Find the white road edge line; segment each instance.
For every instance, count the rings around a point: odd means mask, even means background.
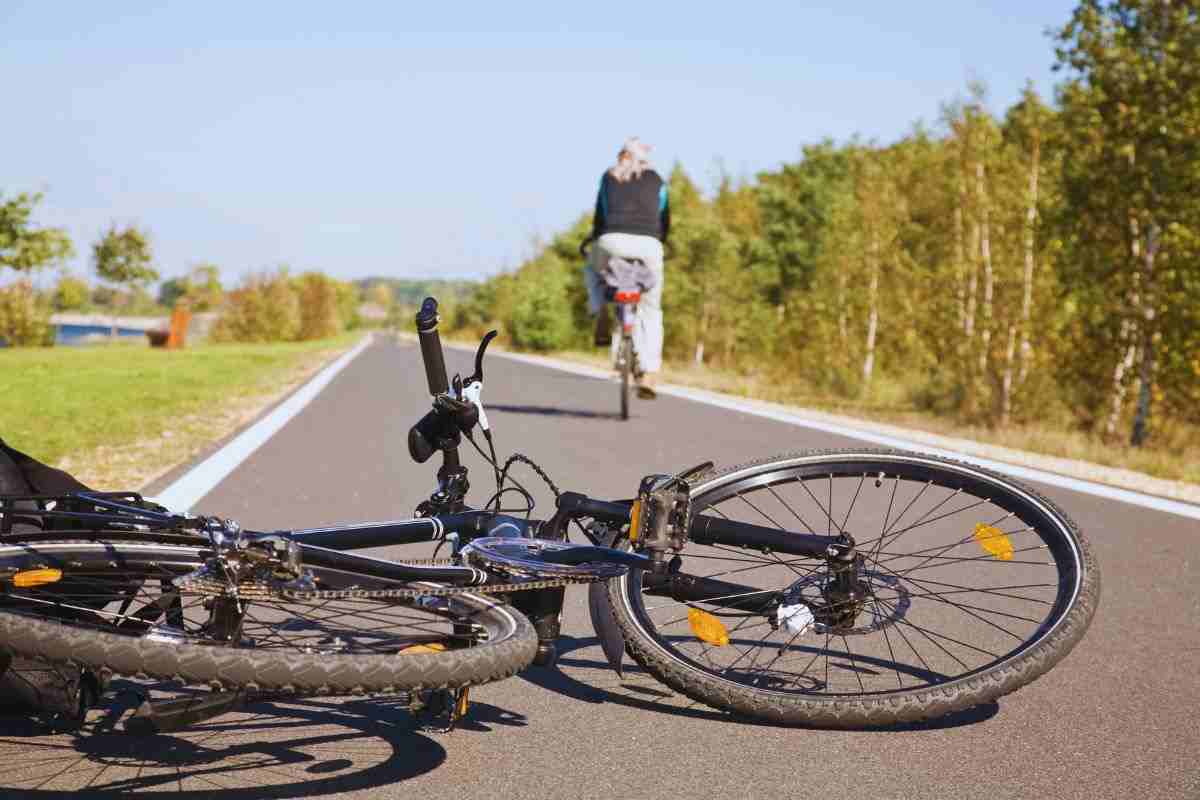
[[[929,454],[960,459],[1019,478],[1193,519],[1200,520],[1200,506],[1188,503],[1066,476],[1051,472],[998,461],[905,439],[826,422],[807,419],[802,414],[761,407],[729,395],[673,385],[661,385],[655,389],[659,393],[742,413],[821,431],[887,447],[918,451]],[[611,372],[603,369],[566,363],[556,359],[502,351],[495,351],[494,355],[539,366],[598,379],[611,379]],[[454,344],[454,348],[474,351],[472,347]]]
[[[353,348],[325,367],[260,420],[243,431],[216,452],[181,476],[151,500],[179,513],[186,513],[234,470],[309,404],[331,381],[373,341],[373,335],[369,334]]]

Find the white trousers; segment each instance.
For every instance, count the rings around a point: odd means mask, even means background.
[[[619,233],[607,233],[597,239],[591,249],[589,262],[583,270],[589,298],[589,310],[593,316],[598,315],[605,305],[605,284],[600,275],[611,257],[642,260],[655,274],[657,279],[655,287],[642,295],[638,303],[637,322],[633,331],[633,344],[640,369],[648,374],[661,370],[662,351],[664,334],[661,302],[664,280],[662,243],[653,236]],[[612,353],[615,360],[620,341],[619,332],[614,331]]]

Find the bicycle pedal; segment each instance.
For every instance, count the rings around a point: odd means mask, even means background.
[[[469,687],[465,686],[459,689],[444,689],[431,691],[427,702],[413,705],[414,716],[421,720],[418,728],[422,733],[445,734],[452,733],[458,722],[465,717],[469,709]],[[439,725],[438,721],[443,716],[445,720],[445,725]]]

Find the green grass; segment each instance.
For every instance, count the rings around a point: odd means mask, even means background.
[[[359,336],[350,333],[330,340],[298,343],[208,345],[171,351],[130,344],[0,350],[0,436],[10,445],[41,460],[71,469],[84,481],[145,480],[218,437],[340,350],[348,348]],[[137,460],[134,469],[115,469],[106,461]],[[97,488],[134,488],[128,485]]]

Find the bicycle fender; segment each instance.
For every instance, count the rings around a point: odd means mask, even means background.
[[[588,602],[592,624],[609,664],[619,676],[623,678],[623,670],[624,640],[618,627],[604,582],[596,582],[589,585]]]
[[[623,678],[623,659],[625,651],[624,638],[617,624],[615,614],[604,583],[598,582],[589,585],[589,612],[594,630],[607,660],[619,678]],[[606,532],[593,542],[597,545],[612,548],[618,548],[621,537],[620,529]]]

